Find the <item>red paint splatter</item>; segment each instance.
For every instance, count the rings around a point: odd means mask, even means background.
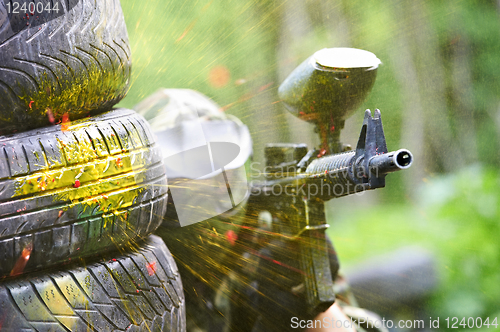
[[[119,167],[123,167],[123,163],[121,158],[117,158],[116,162],[116,166]]]
[[[26,206],[22,208],[17,210],[17,212],[25,211],[26,210]]]
[[[61,126],[61,131],[66,131],[68,130],[71,123],[70,124],[69,115],[67,112],[63,114]]]
[[[209,71],[208,78],[209,84],[216,88],[221,88],[225,86],[229,83],[230,79],[230,73],[227,67],[223,66],[216,66]]]
[[[322,148],[317,156],[319,158],[325,155],[326,153],[326,149],[323,148],[323,150]]]
[[[292,271],[299,273],[303,275],[305,275],[307,274],[303,271],[299,269],[292,266],[286,264],[282,262],[272,259],[269,257],[268,256],[257,253],[255,253],[257,256],[273,263],[276,264],[280,265]]]
[[[20,256],[16,262],[12,270],[11,271],[10,276],[14,276],[18,275],[22,273],[30,257],[32,250],[32,244],[28,244],[23,250]]]
[[[155,274],[156,270],[156,262],[154,262],[146,264],[146,267],[149,275],[151,276]]]
[[[258,91],[261,92],[266,90],[273,85],[274,82],[269,82],[271,83],[268,83],[260,87],[259,87]]]
[[[78,188],[80,186],[80,182],[79,179],[76,179],[74,185],[73,186],[74,188]]]
[[[197,19],[196,19],[188,25],[188,26],[183,32],[176,40],[175,43],[179,42],[192,30],[195,25],[197,21]]]
[[[225,232],[226,240],[232,245],[230,246],[234,246],[236,241],[238,237],[236,233],[232,230],[229,230]]]

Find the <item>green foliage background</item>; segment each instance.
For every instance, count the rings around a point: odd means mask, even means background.
[[[497,317],[500,312],[498,294],[500,294],[500,255],[498,241],[500,230],[500,192],[498,188],[500,181],[500,175],[497,169],[477,166],[465,168],[454,174],[438,177],[426,183],[419,191],[419,196],[415,204],[391,205],[380,205],[369,210],[343,210],[336,214],[336,221],[331,230],[338,251],[343,263],[365,259],[371,255],[386,253],[397,248],[414,244],[418,244],[435,254],[437,261],[437,270],[439,277],[439,286],[428,304],[429,314],[442,320],[447,317]]]
[[[337,203],[331,205],[334,220],[332,235],[342,261],[348,263],[373,254],[385,252],[410,243],[419,244],[432,251],[438,259],[439,287],[427,306],[434,316],[486,317],[500,314],[500,223],[499,156],[500,126],[500,10],[498,2],[490,0],[375,1],[319,0],[296,1],[248,0],[155,0],[141,1],[123,0],[122,4],[128,27],[133,59],[133,83],[127,97],[119,106],[130,107],[161,87],[195,89],[207,95],[248,125],[253,136],[256,159],[261,161],[263,144],[274,141],[315,142],[308,132],[311,128],[302,126],[284,110],[275,93],[283,76],[315,51],[324,47],[347,46],[373,51],[382,61],[376,84],[363,108],[381,108],[389,147],[406,146],[416,153],[416,160],[411,171],[393,175],[384,190],[370,203],[344,208]],[[209,80],[210,70],[223,65],[230,73],[229,82],[223,87],[215,87]],[[344,133],[346,140],[355,140],[362,116],[361,109],[349,120]],[[292,25],[285,25],[287,16],[291,18]],[[300,30],[291,31],[295,24]]]

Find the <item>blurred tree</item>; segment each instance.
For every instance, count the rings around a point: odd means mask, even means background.
[[[278,101],[277,88],[282,80],[301,62],[317,50],[326,47],[349,46],[373,51],[383,61],[375,87],[364,105],[382,110],[389,146],[407,146],[415,155],[416,163],[409,172],[394,177],[393,183],[406,184],[390,194],[393,200],[406,196],[427,177],[437,173],[453,172],[465,165],[478,162],[494,165],[500,161],[500,79],[497,73],[500,60],[500,26],[498,1],[452,1],[448,0],[416,1],[306,0],[273,1],[269,0],[228,1],[198,0],[193,3],[176,0],[151,0],[146,7],[129,0],[124,0],[122,4],[129,29],[133,58],[133,83],[129,95],[120,105],[130,107],[159,87],[193,88],[211,97],[228,112],[236,115],[249,125],[255,142],[256,161],[263,161],[262,149],[266,143],[280,141],[307,142],[311,146],[317,144],[317,137],[313,135],[311,125],[305,124],[289,115]],[[343,141],[353,143],[359,132],[359,114],[357,113],[346,122]],[[223,84],[211,84],[212,75],[217,68],[226,70],[227,78]]]

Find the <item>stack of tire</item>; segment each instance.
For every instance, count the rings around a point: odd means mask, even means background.
[[[0,331],[179,331],[185,329],[184,294],[176,265],[163,241],[152,234],[161,223],[167,204],[167,184],[160,151],[145,119],[131,110],[111,108],[125,96],[129,85],[131,61],[126,28],[119,0],[50,0],[0,1]]]

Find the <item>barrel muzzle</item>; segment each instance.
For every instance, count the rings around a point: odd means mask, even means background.
[[[406,149],[401,149],[399,150],[372,157],[369,162],[369,166],[370,172],[376,176],[379,176],[379,174],[385,174],[397,171],[406,169],[410,167],[413,161],[413,157],[410,151]]]

